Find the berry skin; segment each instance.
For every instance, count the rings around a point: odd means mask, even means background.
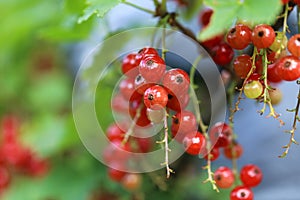
[[[135,139],[137,143],[138,148],[138,152],[146,153],[150,151],[153,147],[153,142],[151,138],[135,138]]]
[[[141,61],[144,57],[151,56],[158,56],[158,52],[156,51],[157,50],[151,47],[145,47],[141,49],[140,49],[138,53],[137,53],[135,58],[137,62],[138,66],[139,65]]]
[[[276,70],[276,72],[283,80],[288,81],[292,81],[297,80],[300,76],[300,62],[298,58],[294,56],[290,55],[291,56],[286,56],[281,58],[277,63]]]
[[[287,47],[288,47],[289,52],[293,55],[297,57],[300,57],[300,34],[297,34],[293,36],[289,39]]]
[[[214,61],[217,65],[221,65],[222,66],[226,65],[230,63],[234,56],[234,52],[232,48],[227,44],[226,43],[222,43],[212,48],[211,52],[210,52]]]
[[[189,102],[189,100],[190,98],[188,93],[186,92],[184,92],[180,95],[175,96],[168,94],[168,101],[167,106],[168,108],[177,112],[180,112],[186,108]]]
[[[220,154],[219,148],[212,148],[210,151],[210,156],[211,154],[210,160],[213,161],[217,160],[219,158]],[[206,148],[204,152],[203,151],[204,159],[207,160],[208,160],[208,153]]]
[[[148,119],[147,114],[147,109],[144,105],[140,112],[140,117],[137,119],[136,124],[137,125],[143,127],[147,126],[152,122]],[[134,119],[134,117],[135,117],[137,113],[137,109],[139,108],[141,102],[135,101],[131,101],[129,105],[129,113],[132,119]]]
[[[240,172],[240,178],[244,185],[248,187],[254,187],[260,184],[262,180],[263,176],[262,172],[259,167],[253,164],[248,164],[243,167]]]
[[[11,176],[7,168],[3,166],[0,166],[0,190],[4,190],[3,189],[8,187],[11,181]]]
[[[213,10],[209,8],[205,8],[207,9],[202,10],[199,16],[199,21],[201,26],[202,25],[204,27],[208,25],[210,21],[212,14],[213,14]]]
[[[156,85],[147,89],[144,94],[144,103],[147,108],[153,109],[155,110],[165,108],[167,104],[168,100],[168,94],[165,89],[162,86]]]
[[[141,186],[142,178],[140,174],[127,173],[129,174],[127,174],[122,178],[121,183],[125,189],[130,190],[128,191],[133,191],[138,189]]]
[[[243,186],[239,186],[235,187],[231,192],[230,195],[230,200],[253,200],[254,196],[252,190],[250,188]]]
[[[126,100],[122,94],[118,93],[112,98],[111,106],[112,110],[116,111],[114,112],[124,113],[128,112],[128,100]]]
[[[280,77],[277,73],[277,68],[276,70],[277,66],[276,63],[272,63],[274,64],[270,64],[268,65],[267,74],[268,76],[267,77],[268,81],[275,83],[278,83],[282,81],[281,75]]]
[[[229,188],[233,185],[235,178],[233,173],[231,169],[227,167],[223,166],[221,166],[215,171],[214,176],[214,180],[216,181],[216,185],[220,188]]]
[[[209,50],[213,49],[214,47],[218,45],[223,41],[224,35],[218,35],[216,36],[201,42],[201,46],[202,45]]]
[[[172,69],[166,72],[165,73],[162,82],[163,85],[168,91],[171,95],[175,95],[176,96],[182,94],[183,91],[188,91],[189,87],[190,81],[189,75],[184,71],[180,69]]]
[[[236,75],[243,79],[245,79],[250,71],[252,67],[252,63],[251,58],[250,56],[246,54],[243,54],[235,58],[233,64]]]
[[[263,48],[267,48],[271,46],[275,40],[275,33],[272,27],[268,25],[262,24],[260,25],[256,25],[254,29],[253,28],[252,37],[252,41],[253,45],[257,47],[259,49]]]
[[[147,108],[147,116],[149,120],[153,123],[158,124],[158,123],[162,123],[165,118],[165,114],[166,112],[164,108],[159,107],[159,109],[153,109]]]
[[[126,100],[133,100],[140,99],[141,97],[141,95],[135,90],[134,83],[134,79],[129,78],[125,78],[127,79],[124,79],[120,82],[119,87],[120,92]]]
[[[113,180],[118,182],[122,182],[121,181],[126,174],[126,172],[117,170],[117,169],[112,168],[108,168],[108,176]]]
[[[281,102],[282,98],[282,93],[280,89],[279,88],[275,88],[275,89],[269,91],[269,93],[272,105],[277,105]]]
[[[281,32],[275,32],[276,37],[273,43],[273,44],[268,48],[274,52],[280,51],[281,49],[285,49],[287,45],[288,40],[287,39],[286,35]]]
[[[232,150],[230,145],[224,148],[224,156],[229,159],[233,159],[233,158],[237,159],[240,158],[243,153],[243,149],[241,145],[236,143],[233,144],[233,148]]]
[[[117,124],[112,124],[107,128],[106,133],[107,138],[111,141],[116,140],[123,140],[125,133]]]
[[[160,56],[156,55],[157,56],[148,56],[143,58],[140,63],[139,67],[139,71],[146,81],[146,82],[153,83],[158,83],[161,79],[165,72],[166,68],[165,62],[164,61]]]
[[[182,142],[182,139],[188,134],[192,133],[196,133],[197,129],[197,124],[195,115],[192,112],[185,110],[181,112],[180,112],[173,116],[172,124],[171,127],[171,131],[173,136],[178,142]]]
[[[252,80],[248,82],[247,82],[244,87],[244,93],[247,98],[254,99],[258,98],[263,94],[264,88],[260,81],[256,80]]]
[[[211,141],[214,146],[214,148],[225,147],[229,145],[232,139],[232,129],[226,123],[222,122],[218,122],[210,129],[209,134]]]
[[[146,90],[150,87],[155,85],[155,83],[147,83],[145,79],[141,76],[143,75],[138,74],[135,79],[134,82],[134,86],[136,90],[138,93],[143,95]]]
[[[241,50],[246,48],[251,42],[251,37],[252,33],[250,28],[247,26],[242,24],[238,24],[229,31],[226,38],[229,45],[234,49]]]
[[[287,4],[289,1],[290,0],[281,0],[282,4]]]
[[[191,155],[197,155],[201,153],[205,148],[206,142],[205,138],[202,133],[198,132],[195,133],[197,134],[191,133],[193,134],[188,134],[188,135],[184,137],[183,142],[184,147],[186,152],[187,153]]]
[[[133,53],[129,54],[125,57],[124,58],[122,61],[122,70],[123,74],[129,77],[134,78],[139,73],[138,68],[139,63],[137,62],[136,57],[137,54],[136,53]]]

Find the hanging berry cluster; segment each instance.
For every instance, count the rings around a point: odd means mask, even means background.
[[[49,164],[48,160],[40,158],[33,152],[30,148],[26,147],[20,143],[20,139],[18,134],[19,130],[19,126],[18,117],[11,115],[7,115],[2,118],[1,134],[0,155],[1,155],[0,162],[0,193],[4,192],[6,188],[10,185],[12,177],[14,173],[19,173],[33,177],[40,177],[45,175],[49,170]]]

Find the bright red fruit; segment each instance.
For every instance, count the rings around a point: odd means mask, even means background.
[[[233,148],[232,150],[230,145],[224,148],[224,156],[229,159],[233,159],[233,158],[237,159],[240,158],[243,153],[243,149],[241,145],[237,143],[234,143],[232,148]]]
[[[214,61],[217,65],[219,65],[223,66],[229,64],[232,60],[234,56],[234,52],[232,48],[226,43],[222,43],[218,45],[211,49],[210,53]]]
[[[169,94],[168,96],[168,100],[167,107],[177,112],[180,112],[186,108],[189,102],[190,98],[188,93],[186,92],[184,92],[180,95],[174,96]]]
[[[120,92],[126,100],[133,100],[140,99],[142,96],[135,90],[134,83],[134,79],[130,78],[128,78],[121,80],[121,82],[119,84],[119,88]]]
[[[192,133],[196,133],[197,129],[197,124],[195,115],[192,112],[185,110],[181,112],[180,112],[173,116],[172,124],[171,127],[171,131],[173,136],[178,142],[182,142],[182,139],[188,134]]]
[[[147,114],[147,107],[143,106],[140,111],[140,115],[135,123],[139,126],[143,127],[147,126],[152,122],[148,119]],[[139,107],[141,104],[141,102],[137,101],[131,101],[129,104],[129,113],[132,119],[134,119],[137,113],[137,109],[141,109]]]
[[[202,45],[206,48],[210,50],[221,43],[223,41],[224,35],[218,35],[216,36],[215,36],[211,38],[201,42],[201,46]]]
[[[211,154],[210,160],[213,161],[219,158],[220,153],[219,148],[212,148],[210,151],[210,156]],[[205,149],[204,153],[203,151],[204,159],[208,160],[208,155],[209,155],[207,151],[207,149]]]
[[[252,67],[252,63],[251,58],[250,56],[246,54],[243,54],[235,58],[233,64],[236,75],[243,79],[245,79],[250,71]]]
[[[216,185],[221,188],[229,188],[233,185],[235,178],[233,173],[231,169],[227,167],[223,166],[221,166],[215,171],[214,176],[214,180],[216,181]]]
[[[129,77],[134,78],[138,73],[138,67],[139,63],[137,62],[136,57],[137,54],[136,53],[133,53],[129,54],[123,58],[122,63],[122,70],[123,74],[124,74]]]
[[[230,200],[253,200],[254,196],[252,190],[250,188],[243,186],[239,186],[235,187],[231,192],[230,195]]]
[[[161,79],[164,73],[165,73],[166,67],[164,60],[158,55],[154,56],[147,56],[142,59],[139,66],[139,71],[146,81],[152,83],[158,83]]]
[[[106,133],[107,138],[111,141],[116,140],[123,140],[125,133],[118,125],[114,123],[115,124],[112,124],[107,128]]]
[[[123,171],[120,171],[116,169],[112,168],[108,168],[108,174],[111,179],[115,181],[120,182],[127,173]]]
[[[147,108],[154,109],[159,109],[163,108],[167,105],[168,99],[168,93],[162,86],[156,85],[147,89],[144,94],[144,103]]]
[[[150,87],[156,84],[154,83],[147,83],[145,79],[141,76],[143,75],[138,74],[135,79],[134,84],[134,86],[136,90],[138,93],[143,95],[146,90]]]
[[[289,39],[287,49],[288,47],[289,52],[293,55],[297,57],[300,57],[300,34],[297,34],[293,36]]]
[[[276,63],[275,63],[268,65],[267,73],[267,77],[268,81],[275,83],[281,82],[282,80],[281,75],[280,77],[277,73],[276,67],[277,67]]]
[[[273,43],[275,39],[276,36],[274,31],[272,27],[268,25],[264,24],[259,24],[261,25],[256,25],[254,29],[253,28],[252,37],[252,41],[253,45],[260,49],[262,48],[266,48],[270,47]]]
[[[206,144],[206,142],[205,138],[202,133],[198,132],[195,134],[196,133],[189,134],[183,138],[183,144],[185,148],[186,153],[193,155],[197,155],[201,153],[204,149]]]
[[[248,164],[243,167],[240,172],[240,178],[244,185],[250,187],[254,187],[260,184],[262,180],[263,176],[261,169],[257,166],[253,164]]]
[[[212,144],[216,148],[221,147],[225,147],[229,145],[232,139],[232,129],[226,123],[222,122],[218,122],[210,129],[209,134]]]
[[[188,91],[189,87],[190,81],[189,75],[183,70],[179,69],[175,68],[177,69],[173,69],[169,70],[164,74],[162,82],[163,85],[171,95],[175,95],[176,96],[182,94],[182,92],[187,91]]]
[[[233,48],[239,50],[241,50],[247,47],[251,42],[251,37],[252,33],[251,29],[247,26],[243,24],[238,24],[229,31],[226,38],[229,45]]]
[[[281,0],[282,4],[287,4],[289,1],[290,0]]]
[[[286,56],[281,58],[277,63],[276,70],[276,72],[283,80],[288,81],[292,81],[297,80],[300,76],[300,62],[298,58],[294,56],[290,55],[291,56]]]
[[[199,20],[200,24],[204,27],[208,25],[210,21],[212,14],[213,14],[213,10],[209,8],[205,8],[207,9],[202,10],[200,14],[199,15]]]
[[[11,179],[11,176],[8,170],[5,166],[0,166],[0,190],[1,190],[8,187],[10,183]]]

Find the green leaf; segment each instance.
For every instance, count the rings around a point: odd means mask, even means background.
[[[199,7],[200,9],[203,3],[203,0],[189,0],[188,3],[189,4],[185,7],[183,7],[184,11],[182,12],[182,16],[187,20],[191,20],[195,15],[199,13]]]
[[[78,19],[78,23],[81,23],[87,20],[95,14],[97,15],[95,16],[102,18],[109,10],[115,6],[120,3],[120,0],[87,0],[86,2],[88,6],[84,9],[83,15]]]
[[[201,41],[205,40],[222,33],[230,28],[235,21],[240,20],[245,20],[251,23],[256,24],[264,23],[269,24],[273,23],[276,19],[276,16],[280,13],[281,7],[280,0],[270,0],[266,1],[256,0],[246,0],[242,1],[234,0],[204,0],[205,4],[210,7],[214,10],[214,14],[212,16],[210,25],[201,32],[198,37]]]

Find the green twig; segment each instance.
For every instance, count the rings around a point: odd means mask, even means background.
[[[125,0],[123,0],[122,3],[138,9],[140,10],[148,13],[154,15],[156,14],[156,12],[140,6],[133,3],[129,2]]]

